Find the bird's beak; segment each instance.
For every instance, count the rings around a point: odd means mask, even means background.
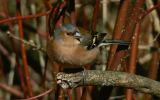
[[[74,35],[75,39],[79,40],[80,41],[82,37],[81,36],[80,32],[76,32]]]

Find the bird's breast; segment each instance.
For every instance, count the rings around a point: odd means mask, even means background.
[[[48,41],[47,52],[50,59],[59,63],[63,65],[68,67],[74,68],[79,67],[86,64],[90,63],[95,59],[97,55],[99,50],[95,48],[95,49],[88,51],[85,47],[84,49],[81,45],[72,43],[71,44],[63,43],[61,44],[57,42],[53,41]]]

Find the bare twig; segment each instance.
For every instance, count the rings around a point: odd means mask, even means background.
[[[47,12],[35,14],[35,15],[21,16],[11,17],[0,20],[0,23],[4,23],[9,22],[14,20],[18,20],[29,19],[35,18],[43,16],[47,16],[48,15],[50,11],[47,11]]]
[[[47,94],[48,94],[53,91],[53,88],[50,89],[36,96],[31,97],[26,99],[15,99],[18,100],[32,100],[37,99],[46,95]]]
[[[8,31],[6,32],[8,36],[19,41],[25,43],[23,44],[28,45],[34,48],[34,50],[43,51],[45,54],[46,52],[46,50],[44,48],[40,47],[39,48],[36,44],[35,46],[35,43],[26,41],[27,40],[21,39],[20,38],[15,36]]]
[[[13,87],[11,87],[5,84],[1,83],[0,84],[0,88],[14,95],[19,97],[23,97],[22,91],[21,93],[18,89],[17,89]]]

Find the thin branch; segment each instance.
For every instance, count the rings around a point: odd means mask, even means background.
[[[33,94],[31,82],[29,68],[27,60],[26,51],[26,49],[23,42],[21,42],[20,49],[21,47],[21,52],[22,60],[24,67],[24,74],[27,88],[28,92],[27,90],[28,93],[28,96],[32,96]],[[20,18],[18,21],[18,27],[20,38],[23,39],[24,37],[24,33],[23,28],[22,21]],[[17,13],[16,11],[17,15],[17,16],[21,16],[21,14],[20,5],[21,7],[20,2],[21,1],[17,0],[16,1]]]
[[[17,89],[13,87],[11,87],[5,84],[1,83],[0,84],[0,88],[14,95],[19,97],[23,97],[23,96],[22,92]]]
[[[16,99],[19,100],[32,100],[37,99],[46,95],[53,91],[53,88],[50,89],[36,96],[31,97],[26,99]]]
[[[52,8],[52,4],[51,6],[50,0],[43,0],[44,4],[45,4],[45,8],[49,9],[50,11]]]
[[[26,40],[20,38],[15,36],[8,31],[5,33],[10,37],[19,41],[25,44],[26,45],[30,46],[34,48],[34,50],[42,51],[42,52],[46,53],[46,50],[44,48],[40,47],[38,47],[35,43],[26,41]]]
[[[97,19],[99,14],[99,10],[100,0],[96,0],[93,14],[92,25],[92,31],[95,32],[96,31],[96,27]]]
[[[35,14],[34,15],[22,16],[11,17],[0,20],[0,23],[4,23],[12,21],[17,20],[30,19],[39,17],[48,15],[50,11],[47,11],[47,12]]]
[[[151,79],[143,77],[138,75],[130,74],[124,72],[108,71],[89,70],[88,70],[86,70],[84,71],[72,74],[66,74],[62,72],[57,74],[57,79],[59,80],[56,82],[64,88],[74,88],[78,86],[93,85],[110,86],[119,86],[128,88],[132,88],[141,92],[148,93],[153,94],[151,95],[155,95],[159,97],[160,97],[160,83]]]
[[[154,10],[158,8],[160,8],[160,3],[158,3],[158,4],[154,6],[149,9],[143,14],[141,18],[143,19],[145,17],[149,14]],[[149,3],[148,6],[151,6],[151,3]],[[148,4],[148,1],[147,2]]]

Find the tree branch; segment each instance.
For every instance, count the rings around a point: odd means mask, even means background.
[[[146,93],[149,93],[157,96],[160,97],[160,83],[156,81],[152,80],[151,79],[140,76],[133,74],[125,73],[125,72],[107,71],[90,70],[86,70],[81,72],[76,73],[68,74],[61,72],[57,74],[57,83],[61,85],[61,87],[66,88],[74,88],[78,86],[87,85],[93,85],[110,86],[119,86],[128,88],[132,88],[139,91]]]

